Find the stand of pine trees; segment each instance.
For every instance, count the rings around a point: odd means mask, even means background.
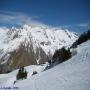
[[[18,72],[16,78],[18,79],[16,80],[22,79],[26,79],[27,77],[27,71],[23,68],[25,67],[21,67]]]
[[[77,42],[74,42],[72,46],[76,46],[82,44],[84,42],[85,42],[90,39],[90,30],[86,31],[88,32],[85,32],[79,36],[81,37],[77,38],[79,39],[75,41]]]
[[[54,56],[53,54],[53,58],[54,62],[58,62],[59,63],[63,62],[67,60],[71,57],[71,53],[69,48],[68,50],[63,47],[63,48],[60,49],[55,51]]]

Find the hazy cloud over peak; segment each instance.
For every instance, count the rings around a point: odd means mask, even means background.
[[[36,19],[41,18],[37,16],[30,16],[24,13],[14,12],[0,11],[0,23],[6,23],[16,25],[21,25],[26,24],[30,25],[28,24],[33,25],[45,25],[43,23]]]

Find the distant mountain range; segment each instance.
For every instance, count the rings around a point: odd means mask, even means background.
[[[10,29],[4,28],[0,28],[0,67],[1,71],[0,72],[6,72],[10,70],[16,69],[22,66],[25,66],[37,64],[42,64],[46,62],[47,62],[48,59],[51,59],[52,55],[54,54],[55,50],[59,49],[64,46],[67,47],[69,47],[78,37],[76,33],[68,31],[67,29],[62,29],[54,28],[46,26],[36,26],[24,25],[19,28],[14,27]]]

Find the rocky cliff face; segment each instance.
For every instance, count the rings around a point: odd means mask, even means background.
[[[43,26],[45,27],[31,26],[25,25],[19,28],[13,28],[9,30],[10,29],[6,30],[2,30],[4,29],[0,28],[0,64],[1,70],[5,71],[4,72],[8,70],[12,70],[16,68],[18,68],[22,66],[24,66],[36,64],[42,64],[46,62],[47,62],[47,60],[51,58],[55,50],[56,50],[64,46],[68,46],[70,45],[78,38],[76,34],[72,32],[70,32],[66,29],[64,30],[55,28],[47,27]]]

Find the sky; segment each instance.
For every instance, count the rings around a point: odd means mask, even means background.
[[[9,27],[21,25],[25,24],[29,24],[44,25],[52,26],[53,27],[57,27],[66,28],[72,31],[79,32],[77,33],[82,33],[82,32],[87,30],[90,29],[90,0],[0,0],[0,26],[5,26]]]

